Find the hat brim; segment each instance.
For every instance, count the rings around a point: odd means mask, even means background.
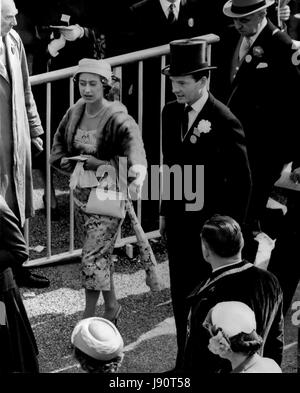
[[[177,73],[172,72],[171,69],[170,65],[169,65],[162,69],[161,73],[167,76],[185,76],[193,74],[201,71],[212,70],[218,68],[215,66],[209,66],[201,68],[187,72],[181,73],[177,72]]]
[[[256,9],[246,13],[235,13],[231,11],[232,4],[232,0],[230,0],[226,2],[223,8],[223,13],[227,16],[233,18],[239,18],[247,16],[253,14],[266,8],[274,4],[275,2],[275,0],[266,0],[266,4]]]

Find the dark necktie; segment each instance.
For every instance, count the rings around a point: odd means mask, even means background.
[[[175,15],[174,10],[175,5],[172,2],[169,7],[168,19],[167,17],[167,19],[169,24],[170,24],[174,23],[175,19]]]
[[[189,112],[194,109],[189,105],[186,105],[185,109],[184,107],[184,110],[182,118],[181,137],[182,142],[183,141],[188,131],[189,117]]]

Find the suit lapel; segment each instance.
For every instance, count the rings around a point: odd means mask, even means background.
[[[212,98],[210,94],[209,94],[208,98],[205,104],[202,109],[198,114],[188,131],[185,137],[183,142],[186,143],[190,143],[190,139],[194,132],[194,129],[198,127],[198,125],[201,120],[205,120],[210,118],[209,114],[212,106]]]
[[[267,24],[254,42],[250,49],[249,54],[251,57],[250,61],[248,63],[244,58],[242,62],[240,64],[239,70],[237,71],[236,76],[233,81],[233,86],[235,86],[239,81],[241,79],[245,77],[244,74],[247,73],[247,78],[249,78],[249,72],[251,72],[255,70],[256,66],[255,62],[253,60],[253,48],[258,46],[263,47],[264,47],[269,38],[272,34],[272,33],[275,29],[275,27],[269,20]]]

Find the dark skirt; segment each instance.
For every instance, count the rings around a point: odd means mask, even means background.
[[[7,268],[2,272],[0,272],[0,311],[2,315],[0,317],[0,374],[9,373],[39,373],[39,368],[37,358],[38,350],[34,335],[18,288],[15,281],[11,268]]]

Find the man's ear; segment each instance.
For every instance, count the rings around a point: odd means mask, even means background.
[[[200,80],[199,80],[201,88],[205,87],[207,84],[208,79],[207,78],[206,76],[202,76]]]
[[[205,243],[205,241],[201,236],[201,241],[202,253],[205,260],[207,260],[208,257],[209,259],[210,254],[210,250],[208,245],[206,241]]]

